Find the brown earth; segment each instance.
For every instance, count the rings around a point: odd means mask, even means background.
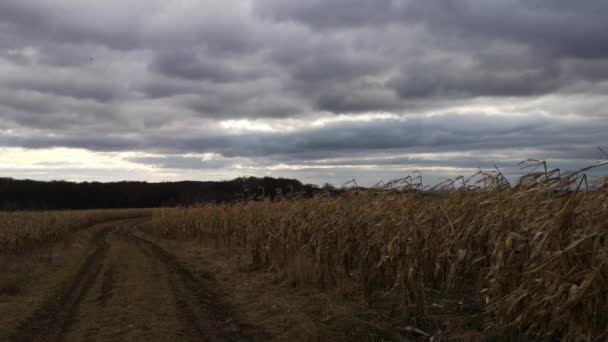
[[[33,273],[21,281],[27,289],[0,294],[0,309],[13,319],[0,318],[0,340],[17,341],[248,341],[256,339],[246,334],[232,318],[229,308],[213,290],[215,284],[209,275],[194,275],[180,264],[174,256],[152,242],[133,234],[133,228],[140,219],[105,224],[90,228],[89,234],[69,245],[64,244],[55,254],[61,265],[47,265],[56,278],[43,271]],[[76,257],[77,250],[81,250],[81,263],[75,266],[70,264],[70,258]],[[86,237],[90,237],[89,246],[82,246]],[[26,301],[33,305],[18,306]]]

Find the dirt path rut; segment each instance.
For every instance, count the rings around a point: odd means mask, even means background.
[[[219,301],[212,288],[212,282],[203,275],[195,276],[170,253],[139,234],[135,228],[138,221],[106,227],[95,235],[93,248],[74,277],[60,286],[59,294],[39,308],[33,316],[22,324],[12,340],[17,341],[249,341],[239,334],[239,327],[232,319],[228,308]]]

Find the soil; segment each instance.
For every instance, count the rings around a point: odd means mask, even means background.
[[[247,336],[231,315],[230,306],[222,301],[221,296],[216,294],[214,281],[209,274],[194,275],[187,269],[170,253],[153,242],[135,234],[139,219],[112,224],[107,224],[97,228],[85,256],[76,271],[66,279],[59,281],[53,294],[49,296],[26,318],[20,321],[8,337],[8,341],[247,341],[256,340],[255,336]]]

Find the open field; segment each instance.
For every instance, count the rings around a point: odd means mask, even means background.
[[[221,0],[122,0],[0,0],[0,342],[528,342],[608,342],[608,0]]]
[[[602,341],[608,335],[608,194],[605,184],[590,189],[581,175],[568,182],[550,176],[548,170],[536,176],[529,174],[516,184],[508,184],[500,173],[486,173],[471,187],[465,179],[456,179],[427,190],[410,178],[401,187],[351,188],[339,193],[317,195],[312,198],[289,197],[224,204],[155,209],[0,213],[0,341],[201,341],[267,341],[380,341],[425,340],[442,341],[539,340]]]
[[[250,202],[239,205],[176,209],[158,209],[154,211],[156,235],[200,242],[226,251],[226,260],[239,256],[242,264],[274,275],[276,281],[295,288],[312,286],[337,293],[331,301],[342,301],[344,296],[364,304],[375,313],[366,324],[386,330],[413,329],[423,336],[452,336],[463,332],[474,338],[539,339],[593,340],[606,333],[608,318],[608,192],[551,194],[538,189],[520,190],[507,189],[502,191],[481,192],[458,190],[435,194],[353,191],[336,198],[325,197],[274,202]],[[321,309],[322,322],[331,322],[333,317],[325,304]]]

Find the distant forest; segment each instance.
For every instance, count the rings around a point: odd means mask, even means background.
[[[184,206],[199,203],[216,203],[237,201],[247,199],[258,199],[264,197],[274,198],[280,194],[298,194],[302,196],[311,196],[320,189],[314,185],[305,185],[295,179],[243,177],[227,181],[191,181],[154,183],[140,182],[113,182],[109,183],[91,182],[83,182],[79,183],[63,181],[48,181],[18,180],[10,178],[0,178],[0,210],[21,210],[80,209],[107,208],[138,208],[168,206]]]

